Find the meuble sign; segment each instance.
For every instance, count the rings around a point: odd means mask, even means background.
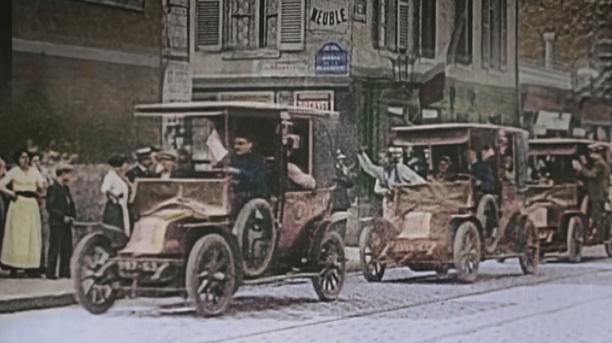
[[[319,30],[323,30],[338,29],[346,25],[349,19],[348,2],[340,0],[341,1],[319,0],[312,0],[310,8],[309,19],[311,28]]]

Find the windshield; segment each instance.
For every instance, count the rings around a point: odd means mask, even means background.
[[[203,171],[210,170],[227,156],[229,152],[225,138],[225,133],[223,129],[223,117],[177,117],[165,117],[162,124],[162,149],[178,151],[179,156],[179,160],[187,160],[192,163],[196,171]]]

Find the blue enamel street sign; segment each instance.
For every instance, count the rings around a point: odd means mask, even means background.
[[[317,53],[315,59],[315,74],[319,75],[326,74],[348,74],[348,52],[345,50],[337,43],[331,43],[327,43],[322,46]]]

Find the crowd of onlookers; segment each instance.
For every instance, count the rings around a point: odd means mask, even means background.
[[[29,142],[28,147],[18,150],[11,161],[0,156],[0,269],[15,277],[22,276],[37,277],[45,274],[48,278],[69,277],[69,261],[72,249],[72,243],[70,222],[75,216],[75,210],[68,186],[72,176],[72,163],[79,157],[75,154],[61,153],[51,148],[42,151]]]

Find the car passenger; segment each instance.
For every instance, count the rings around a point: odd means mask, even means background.
[[[254,143],[253,139],[245,134],[238,134],[234,140],[234,151],[231,157],[229,171],[233,178],[233,190],[236,210],[238,210],[250,199],[267,196],[267,179],[266,181],[267,170],[264,158],[253,151],[254,147]]]
[[[438,167],[437,172],[435,176],[435,180],[441,182],[446,182],[455,180],[455,175],[454,173],[450,171],[451,161],[450,157],[449,157],[445,155],[441,157],[438,163]]]
[[[381,149],[380,158],[383,165],[374,165],[370,159],[362,148],[357,156],[361,167],[366,173],[376,179],[375,189],[375,193],[380,194],[386,194],[395,187],[399,186],[423,184],[427,182],[412,169],[399,161],[400,156],[393,147],[385,151]]]
[[[494,193],[496,189],[495,175],[489,164],[483,161],[477,159],[477,151],[471,148],[466,151],[466,156],[468,164],[468,170],[470,174],[474,179],[475,186],[481,191],[485,193]]]

